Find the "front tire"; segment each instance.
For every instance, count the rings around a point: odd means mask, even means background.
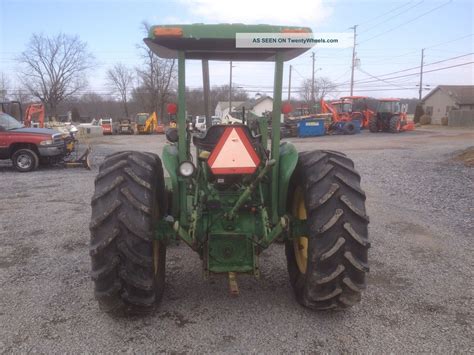
[[[401,121],[399,116],[394,116],[390,118],[389,127],[389,132],[394,133],[399,133],[401,129]]]
[[[163,171],[160,158],[156,154],[128,151],[116,153],[107,157],[101,166],[95,181],[95,192],[92,198],[92,216],[90,226],[91,235],[90,250],[92,265],[91,275],[95,285],[95,295],[102,310],[109,312],[131,314],[140,314],[149,313],[162,298],[165,282],[165,270],[166,244],[154,239],[154,222],[165,213],[166,204],[165,197]]]
[[[345,135],[354,135],[356,132],[356,128],[354,123],[352,122],[346,122],[343,127],[342,130]]]
[[[369,270],[367,256],[370,245],[368,241],[368,219],[365,209],[365,194],[360,187],[360,178],[351,160],[341,153],[325,151],[301,152],[290,186],[290,197],[288,209],[295,219],[307,220],[307,234],[286,242],[285,247],[289,276],[297,301],[304,306],[315,310],[338,309],[347,308],[359,302],[366,283],[366,274]]]
[[[17,171],[22,172],[27,172],[32,171],[38,168],[39,164],[39,158],[37,154],[33,150],[27,149],[19,149],[13,153],[12,158],[13,165]]]

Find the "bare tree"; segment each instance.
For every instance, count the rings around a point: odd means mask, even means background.
[[[86,87],[87,83],[85,76],[88,69],[92,68],[93,64],[93,58],[92,54],[88,52],[86,43],[81,41],[78,36],[71,36],[61,33],[52,37],[34,34],[31,38],[24,52],[18,57],[18,61],[23,65],[20,74],[23,83],[32,95],[40,100],[45,104],[51,115],[56,116],[56,110],[59,103],[73,96]]]
[[[7,99],[10,83],[10,82],[7,76],[2,72],[0,74],[0,101],[6,101]]]
[[[175,86],[176,78],[176,59],[160,59],[145,45],[139,45],[143,61],[143,66],[136,69],[140,80],[140,84],[134,94],[138,101],[144,102],[146,110],[150,112],[157,112],[161,118],[164,116],[164,108],[167,101],[170,97]],[[147,34],[150,27],[147,23],[143,23],[143,29]]]
[[[32,96],[30,95],[29,91],[21,87],[18,87],[14,89],[12,94],[11,95],[12,99],[21,102],[24,106],[24,104],[28,103],[32,100]]]
[[[315,99],[318,100],[322,99],[330,92],[334,91],[337,85],[328,79],[329,78],[322,77],[315,80],[315,86],[314,91]],[[302,84],[300,88],[300,99],[309,104],[312,100],[311,96],[312,88],[312,83],[311,79],[305,79]]]
[[[118,63],[113,66],[112,68],[107,71],[107,80],[112,89],[114,93],[116,93],[120,96],[123,106],[125,117],[129,117],[128,102],[128,94],[131,89],[134,79],[134,75],[133,71],[122,64]]]
[[[197,115],[204,115],[204,107],[203,98],[204,96],[202,88],[191,89],[187,88],[186,91],[186,109],[188,113],[194,116]],[[213,112],[216,106],[219,101],[224,101],[228,102],[229,94],[229,85],[224,85],[220,86],[215,86],[211,87],[210,92],[211,112]],[[232,98],[233,102],[242,101],[247,101],[249,98],[248,94],[243,89],[237,88],[232,89]]]
[[[305,79],[302,83],[300,89],[299,95],[300,99],[307,103],[311,102],[312,99],[311,94],[312,90],[311,89],[312,83],[311,79]]]
[[[337,85],[329,79],[325,77],[321,77],[316,80],[316,84],[317,94],[318,99],[324,99],[327,95],[328,93],[332,92],[336,89]]]

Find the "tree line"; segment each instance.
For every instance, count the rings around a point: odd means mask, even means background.
[[[108,117],[121,118],[130,117],[139,112],[157,112],[159,117],[166,118],[166,103],[176,101],[177,71],[177,61],[173,59],[160,59],[144,44],[137,45],[141,61],[140,65],[135,68],[118,62],[106,69],[106,82],[107,92],[100,93],[88,90],[88,78],[98,65],[93,54],[89,50],[87,44],[76,35],[59,34],[47,37],[42,34],[33,34],[22,53],[16,59],[19,65],[17,76],[19,86],[12,88],[10,78],[0,72],[0,101],[15,100],[25,103],[38,102],[44,103],[48,117],[64,116],[68,110],[72,112],[73,120],[79,120],[80,116],[93,118]],[[202,89],[191,89],[187,88],[187,113],[193,115],[204,114]],[[229,97],[229,85],[213,86],[210,93],[211,111],[215,108],[218,101],[227,101]],[[320,78],[316,81],[314,91],[316,99],[326,96],[336,85],[326,78]],[[311,80],[304,80],[298,91],[300,103],[311,103]],[[245,101],[252,97],[243,89],[234,87],[232,91],[232,101]],[[142,30],[147,33],[150,27],[147,23],[142,23]]]

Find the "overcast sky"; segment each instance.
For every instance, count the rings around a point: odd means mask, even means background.
[[[440,84],[474,84],[474,65],[470,64],[447,69],[440,69],[474,61],[474,49],[473,0],[408,0],[404,1],[296,0],[289,1],[245,0],[228,1],[220,0],[179,0],[173,1],[91,0],[0,0],[0,71],[8,75],[11,82],[15,83],[15,57],[23,51],[32,33],[56,34],[60,32],[79,35],[95,56],[99,65],[90,78],[90,90],[103,94],[109,93],[104,81],[105,70],[118,61],[135,68],[140,62],[136,45],[145,37],[140,24],[145,20],[151,24],[190,23],[219,23],[230,22],[309,26],[316,32],[339,32],[350,31],[349,26],[358,25],[357,50],[360,66],[355,73],[355,94],[379,97],[417,97],[421,48],[425,48],[425,70],[424,83],[433,87]],[[337,90],[330,95],[336,97],[348,94],[352,49],[314,49],[316,56],[316,77],[326,77],[338,84]],[[273,64],[235,63],[233,82],[254,93],[270,91],[273,83]],[[311,51],[289,62],[294,67],[292,86],[297,91],[302,79],[311,77]],[[229,62],[211,62],[211,85],[227,84],[229,80]],[[187,65],[187,86],[197,87],[202,85],[200,62],[193,61]],[[285,64],[284,90],[288,84],[288,64]]]

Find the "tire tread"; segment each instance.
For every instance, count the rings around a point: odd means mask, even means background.
[[[365,208],[366,195],[360,186],[360,176],[351,160],[343,154],[331,151],[315,151],[300,153],[298,163],[290,184],[288,210],[291,211],[293,193],[298,187],[303,189],[307,217],[308,239],[308,266],[305,274],[301,273],[297,267],[292,240],[286,241],[286,254],[290,279],[298,302],[307,307],[318,310],[337,309],[344,309],[353,305],[360,301],[362,292],[365,288],[366,274],[369,270],[367,256],[370,245],[368,238],[368,226],[369,220]]]

